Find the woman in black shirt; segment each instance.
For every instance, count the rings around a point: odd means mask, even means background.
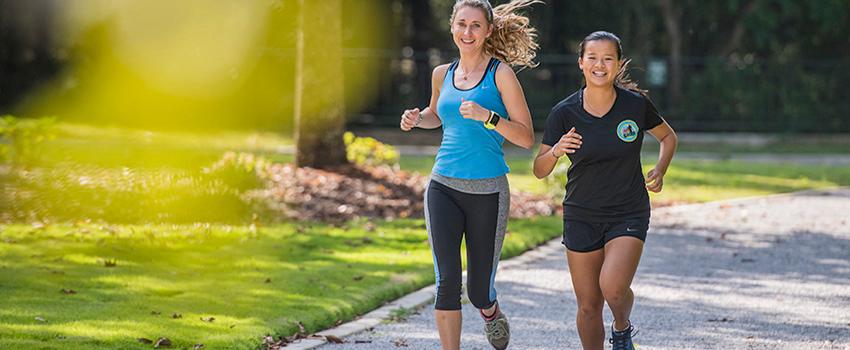
[[[630,350],[634,348],[631,338],[634,328],[628,319],[635,299],[630,286],[638,265],[649,225],[650,209],[648,191],[661,192],[663,179],[676,148],[677,138],[673,130],[660,115],[643,90],[624,76],[628,61],[623,59],[619,37],[607,32],[593,32],[581,42],[578,63],[586,82],[585,86],[556,105],[548,117],[542,145],[534,162],[534,174],[539,178],[549,176],[560,157],[567,155],[571,161],[564,202],[564,223],[563,242],[567,248],[567,258],[578,306],[577,327],[584,349],[602,349],[605,335],[602,317],[603,302],[607,302],[614,316],[611,341],[615,350]],[[641,168],[640,154],[643,137],[644,130],[661,142],[659,162],[644,178]]]

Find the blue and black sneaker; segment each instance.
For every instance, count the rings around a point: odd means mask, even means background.
[[[637,345],[632,342],[632,337],[638,333],[634,326],[630,323],[627,329],[620,331],[615,331],[612,323],[612,337],[608,340],[613,346],[613,350],[635,350]]]

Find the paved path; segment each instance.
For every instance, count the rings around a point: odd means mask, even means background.
[[[677,151],[676,159],[713,161],[730,161],[754,163],[796,164],[811,165],[842,166],[850,166],[850,155],[839,153],[809,154],[755,153],[738,152],[734,153],[690,152],[684,151]],[[394,145],[402,156],[435,156],[439,147],[435,146],[409,145]],[[530,161],[534,155],[530,151],[511,146],[504,149],[506,155],[518,157],[527,157]],[[295,147],[286,145],[278,147],[277,151],[282,154],[295,154]],[[642,158],[651,160],[657,158],[657,151],[643,151]]]
[[[750,153],[742,152],[730,153],[677,151],[675,158],[677,159],[715,161],[730,161],[752,163],[800,164],[811,165],[846,166],[850,165],[850,155],[837,153],[833,154],[828,153],[820,154],[792,154],[770,153]],[[430,156],[436,155],[439,146],[421,146],[400,145],[396,146],[401,155]],[[534,156],[530,151],[514,147],[505,147],[506,155],[527,157],[531,160]],[[644,151],[641,158],[651,160],[657,158],[657,151]]]
[[[637,297],[633,320],[641,330],[636,340],[642,350],[657,349],[850,349],[850,188],[665,208],[654,211],[653,224],[633,288]],[[500,301],[511,322],[513,349],[580,349],[574,318],[576,307],[563,250],[556,240],[500,266],[497,279]],[[327,350],[396,349],[438,349],[439,345],[430,305],[403,322],[384,324],[348,337],[346,344],[328,344],[319,349]],[[464,305],[463,349],[490,349],[482,333],[483,324],[469,303]],[[610,312],[605,308],[606,325],[610,323]]]

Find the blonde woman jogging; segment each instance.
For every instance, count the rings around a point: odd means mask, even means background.
[[[510,337],[508,321],[498,302],[494,282],[507,223],[510,194],[506,175],[509,171],[502,149],[504,139],[528,150],[533,145],[533,133],[530,113],[521,87],[511,67],[532,67],[537,47],[534,29],[528,25],[528,18],[516,13],[519,9],[540,1],[516,0],[493,8],[487,0],[460,0],[455,3],[450,21],[453,40],[459,51],[459,60],[435,68],[432,75],[432,95],[429,105],[421,110],[417,108],[404,111],[400,125],[405,132],[417,127],[426,129],[443,128],[443,137],[425,194],[425,218],[434,260],[437,289],[435,316],[442,349],[455,350],[461,347],[461,242],[465,237],[467,250],[467,293],[471,302],[480,312],[488,341],[495,349],[507,349]]]

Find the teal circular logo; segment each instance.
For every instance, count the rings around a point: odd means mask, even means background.
[[[619,123],[617,127],[617,136],[623,141],[628,142],[632,142],[637,139],[639,130],[638,125],[634,121],[630,119],[626,119]]]

